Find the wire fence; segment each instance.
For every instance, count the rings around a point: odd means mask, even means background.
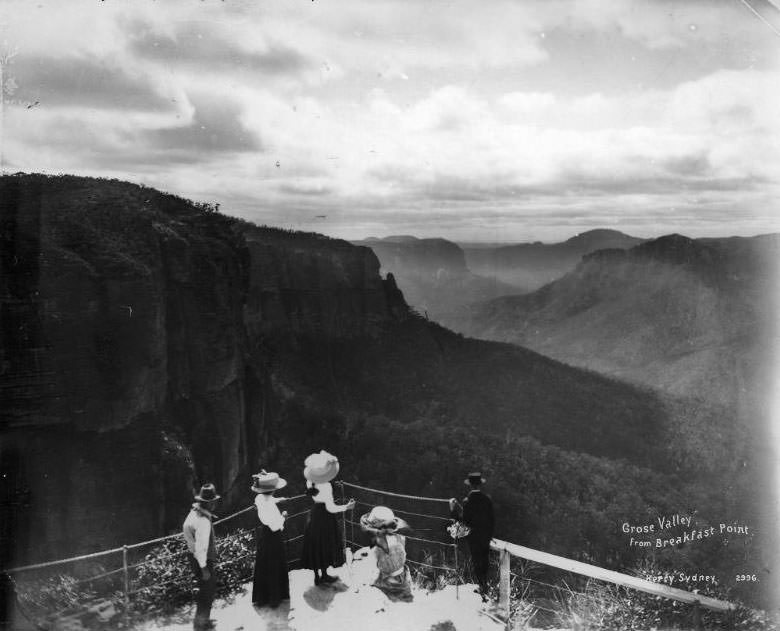
[[[187,603],[191,599],[194,580],[189,553],[181,532],[107,550],[4,570],[13,589],[16,613],[26,619],[28,625],[38,629],[59,628],[65,620],[76,618],[82,626],[98,626],[102,623],[114,629],[120,619],[124,627],[142,611],[148,614],[168,610]],[[219,593],[226,593],[251,579],[256,551],[256,534],[258,523],[254,504],[213,522],[218,558]],[[308,512],[304,494],[287,499],[280,507],[288,511],[285,523],[285,545],[289,567],[294,568],[300,557],[300,546]]]
[[[7,570],[13,582],[18,611],[36,628],[47,628],[55,621],[76,617],[113,623],[120,618],[127,627],[129,616],[142,610],[148,614],[159,613],[190,601],[194,581],[189,554],[181,532],[106,550]],[[407,536],[408,563],[420,582],[431,588],[458,581],[460,564],[457,543],[450,538],[446,528],[451,522],[445,499],[400,494],[342,482],[334,482],[345,503],[347,493],[355,497],[356,511],[342,514],[344,547],[354,551],[369,545],[370,539],[360,528],[359,515],[378,505],[387,506],[410,522],[412,530]],[[217,565],[222,591],[239,586],[251,577],[254,564],[257,518],[252,505],[213,522],[219,561]],[[307,495],[297,495],[281,505],[288,513],[285,523],[285,548],[290,570],[300,565],[305,525],[310,506],[304,500]]]
[[[6,570],[6,576],[12,582],[18,611],[36,628],[57,628],[64,619],[76,618],[83,626],[85,621],[117,629],[117,619],[128,629],[132,618],[142,611],[149,616],[190,602],[194,579],[188,550],[180,532],[108,550]],[[407,519],[410,529],[406,537],[407,563],[418,584],[430,590],[455,584],[457,595],[460,584],[474,582],[469,555],[463,554],[463,540],[452,538],[446,528],[454,521],[449,515],[448,499],[402,494],[339,481],[333,483],[342,504],[354,499],[356,509],[340,514],[344,549],[353,553],[370,545],[371,537],[360,527],[360,515],[381,504]],[[491,558],[490,583],[498,586],[493,595],[504,619],[520,619],[551,622],[560,612],[580,600],[594,601],[593,592],[581,569],[567,570],[573,566],[583,566],[618,576],[617,573],[499,541]],[[219,594],[225,595],[251,578],[257,546],[257,517],[253,505],[214,521],[218,559]],[[287,511],[284,540],[289,569],[300,567],[306,520],[311,505],[306,494],[289,498],[279,507]],[[596,598],[615,598],[602,592]],[[550,557],[552,561],[538,560],[533,557]]]
[[[344,532],[345,546],[353,551],[371,545],[371,535],[364,533],[360,525],[360,516],[377,506],[386,506],[408,523],[409,531],[405,533],[407,561],[418,583],[432,590],[447,584],[460,584],[462,559],[457,542],[452,539],[446,528],[454,521],[449,515],[448,499],[405,494],[344,482],[338,482],[342,503],[351,499],[355,501],[355,510],[342,516],[342,525]]]

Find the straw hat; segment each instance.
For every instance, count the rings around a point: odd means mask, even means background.
[[[252,475],[253,481],[251,489],[253,491],[260,494],[269,493],[285,487],[287,483],[285,479],[279,477],[278,473],[272,472],[267,472],[263,469],[260,473]]]
[[[361,516],[360,521],[361,525],[367,527],[375,529],[386,530],[392,532],[402,529],[408,528],[408,524],[403,520],[396,517],[390,508],[383,506],[376,506],[368,513]]]
[[[305,478],[313,483],[323,483],[328,482],[335,478],[339,471],[339,463],[337,457],[323,450],[316,454],[312,454],[306,458],[304,471],[303,473]]]
[[[201,489],[199,493],[195,494],[194,499],[200,502],[214,502],[220,499],[222,497],[217,494],[214,484],[210,483],[202,485]]]

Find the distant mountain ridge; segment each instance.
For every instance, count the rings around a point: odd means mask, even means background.
[[[777,313],[773,271],[778,251],[778,234],[750,238],[692,239],[679,235],[670,235],[623,250],[602,250],[586,255],[574,271],[530,294],[503,297],[464,309],[462,323],[455,329],[480,337],[520,344],[571,364],[605,372],[686,395],[703,387],[706,378],[699,374],[700,385],[694,386],[691,371],[678,375],[652,366],[665,357],[682,357],[729,344],[736,340],[770,340],[773,314]],[[710,396],[725,403],[733,390],[711,392]]]
[[[392,273],[410,305],[434,320],[449,326],[453,314],[467,304],[506,295],[525,293],[557,278],[574,268],[583,256],[600,249],[630,247],[643,241],[615,230],[596,229],[581,233],[561,243],[479,244],[461,245],[443,238],[420,238],[410,235],[393,235],[382,238],[372,237],[351,243],[372,248],[380,261],[382,271]]]
[[[364,245],[370,247],[374,251],[383,267],[397,275],[428,275],[440,273],[457,274],[467,273],[467,268],[463,252],[457,244],[442,238],[418,238],[410,236],[391,236],[381,239],[369,239],[361,241],[351,241],[356,245]]]
[[[451,311],[471,302],[483,300],[514,292],[514,287],[474,274],[467,267],[464,252],[456,243],[442,238],[419,238],[404,235],[386,237],[382,239],[371,238],[351,243],[371,248],[380,261],[382,273],[391,273],[410,306],[435,321],[443,321]]]
[[[574,236],[562,242],[548,244],[540,242],[506,245],[494,248],[464,247],[467,264],[474,273],[493,278],[516,288],[516,293],[525,293],[536,289],[560,277],[575,267],[583,256],[598,250],[609,249],[626,249],[641,243],[643,239],[631,236],[616,230],[606,229],[594,229]]]

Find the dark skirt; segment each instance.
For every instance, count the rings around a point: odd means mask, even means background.
[[[268,526],[262,525],[257,531],[257,542],[252,593],[252,603],[260,606],[269,605],[276,608],[282,600],[289,599],[289,589],[288,570],[282,531],[271,531]]]
[[[314,503],[304,533],[301,561],[303,568],[315,570],[324,570],[331,566],[335,568],[343,565],[346,561],[344,549],[344,543],[342,539],[338,522],[336,515],[327,511],[324,503]]]

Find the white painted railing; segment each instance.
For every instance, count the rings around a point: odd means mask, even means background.
[[[499,608],[508,617],[510,598],[510,560],[512,556],[536,562],[570,572],[634,589],[650,594],[722,612],[732,610],[737,607],[732,603],[680,589],[668,585],[647,580],[536,550],[501,540],[494,539],[491,544],[491,549],[500,552]]]

